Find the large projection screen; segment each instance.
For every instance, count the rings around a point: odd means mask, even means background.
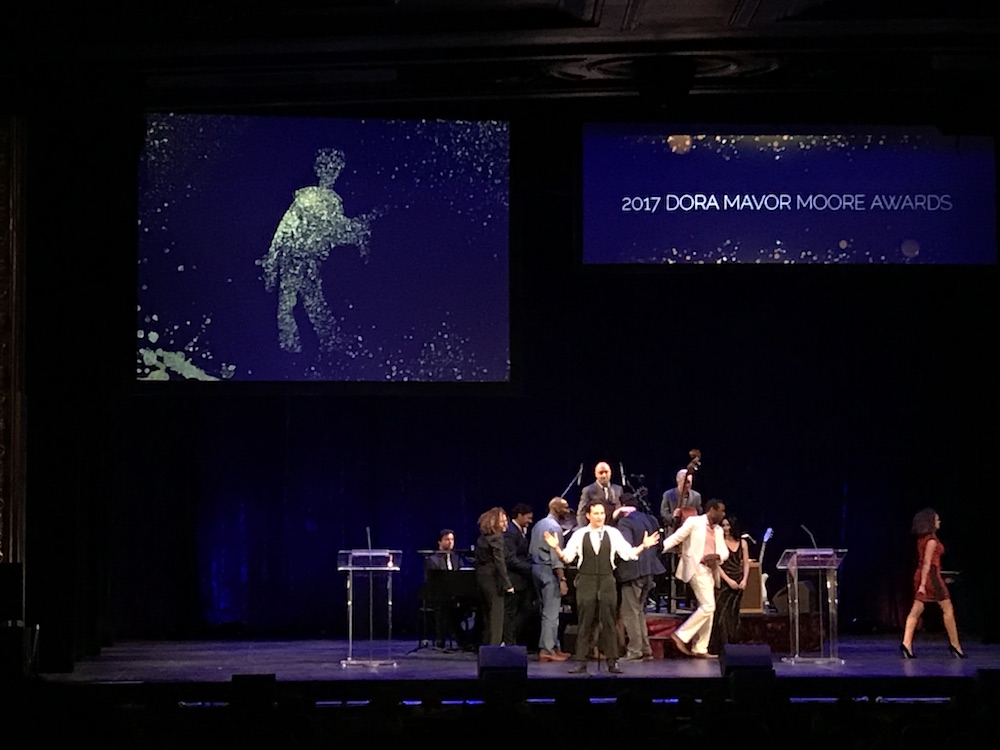
[[[861,132],[827,129],[786,129],[752,132],[726,127],[592,123],[582,129],[582,254],[584,263],[713,264],[996,264],[995,159],[992,137],[945,135],[931,128],[867,129]]]
[[[495,120],[386,119],[214,114],[153,113],[146,115],[146,132],[138,169],[138,231],[136,380],[193,380],[327,382],[508,382],[510,373],[509,274],[509,123]]]

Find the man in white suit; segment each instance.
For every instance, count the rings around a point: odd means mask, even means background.
[[[718,654],[710,654],[707,649],[714,619],[715,605],[715,589],[719,582],[719,566],[730,554],[725,542],[721,522],[725,515],[725,504],[718,500],[710,500],[706,505],[704,514],[690,517],[673,533],[666,538],[663,545],[664,552],[682,544],[676,577],[688,584],[698,603],[698,607],[671,636],[678,649],[686,655],[707,658],[717,658]]]

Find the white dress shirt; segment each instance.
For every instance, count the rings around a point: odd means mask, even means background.
[[[585,539],[589,539],[594,551],[598,552],[600,548],[599,534],[602,533],[608,536],[611,546],[611,563],[613,570],[616,566],[616,556],[626,560],[635,560],[639,557],[636,549],[630,545],[616,528],[605,525],[600,530],[593,530],[589,525],[575,530],[571,536],[563,553],[564,562],[571,562],[578,557],[582,557],[582,545]]]

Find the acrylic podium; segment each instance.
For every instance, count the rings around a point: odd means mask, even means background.
[[[337,570],[347,573],[348,647],[348,657],[341,661],[341,666],[397,666],[391,654],[392,642],[392,579],[394,573],[399,572],[402,555],[401,550],[373,549],[355,549],[338,551]],[[368,609],[368,649],[367,658],[356,658],[354,653],[355,627],[355,606],[357,576],[367,579]],[[374,638],[376,630],[375,603],[375,589],[384,580],[385,601],[385,646],[381,658],[374,655]]]
[[[782,658],[785,663],[844,664],[838,653],[838,630],[837,611],[839,598],[838,585],[838,570],[847,551],[842,549],[822,548],[813,548],[786,549],[776,565],[777,569],[786,571],[789,608],[791,652],[790,656]],[[818,616],[819,638],[819,651],[803,654],[800,649],[801,639],[801,616],[803,607],[800,584],[806,581],[813,581],[816,585],[816,596],[815,609]]]

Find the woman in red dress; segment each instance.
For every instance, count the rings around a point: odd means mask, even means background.
[[[955,658],[965,658],[959,639],[953,607],[947,586],[941,571],[941,558],[945,550],[936,533],[940,526],[940,518],[936,511],[930,508],[925,508],[916,514],[912,523],[912,533],[917,536],[918,564],[914,576],[914,600],[906,621],[900,651],[905,659],[915,658],[912,649],[912,639],[926,603],[935,602],[941,607],[945,629],[949,639],[949,651]]]

